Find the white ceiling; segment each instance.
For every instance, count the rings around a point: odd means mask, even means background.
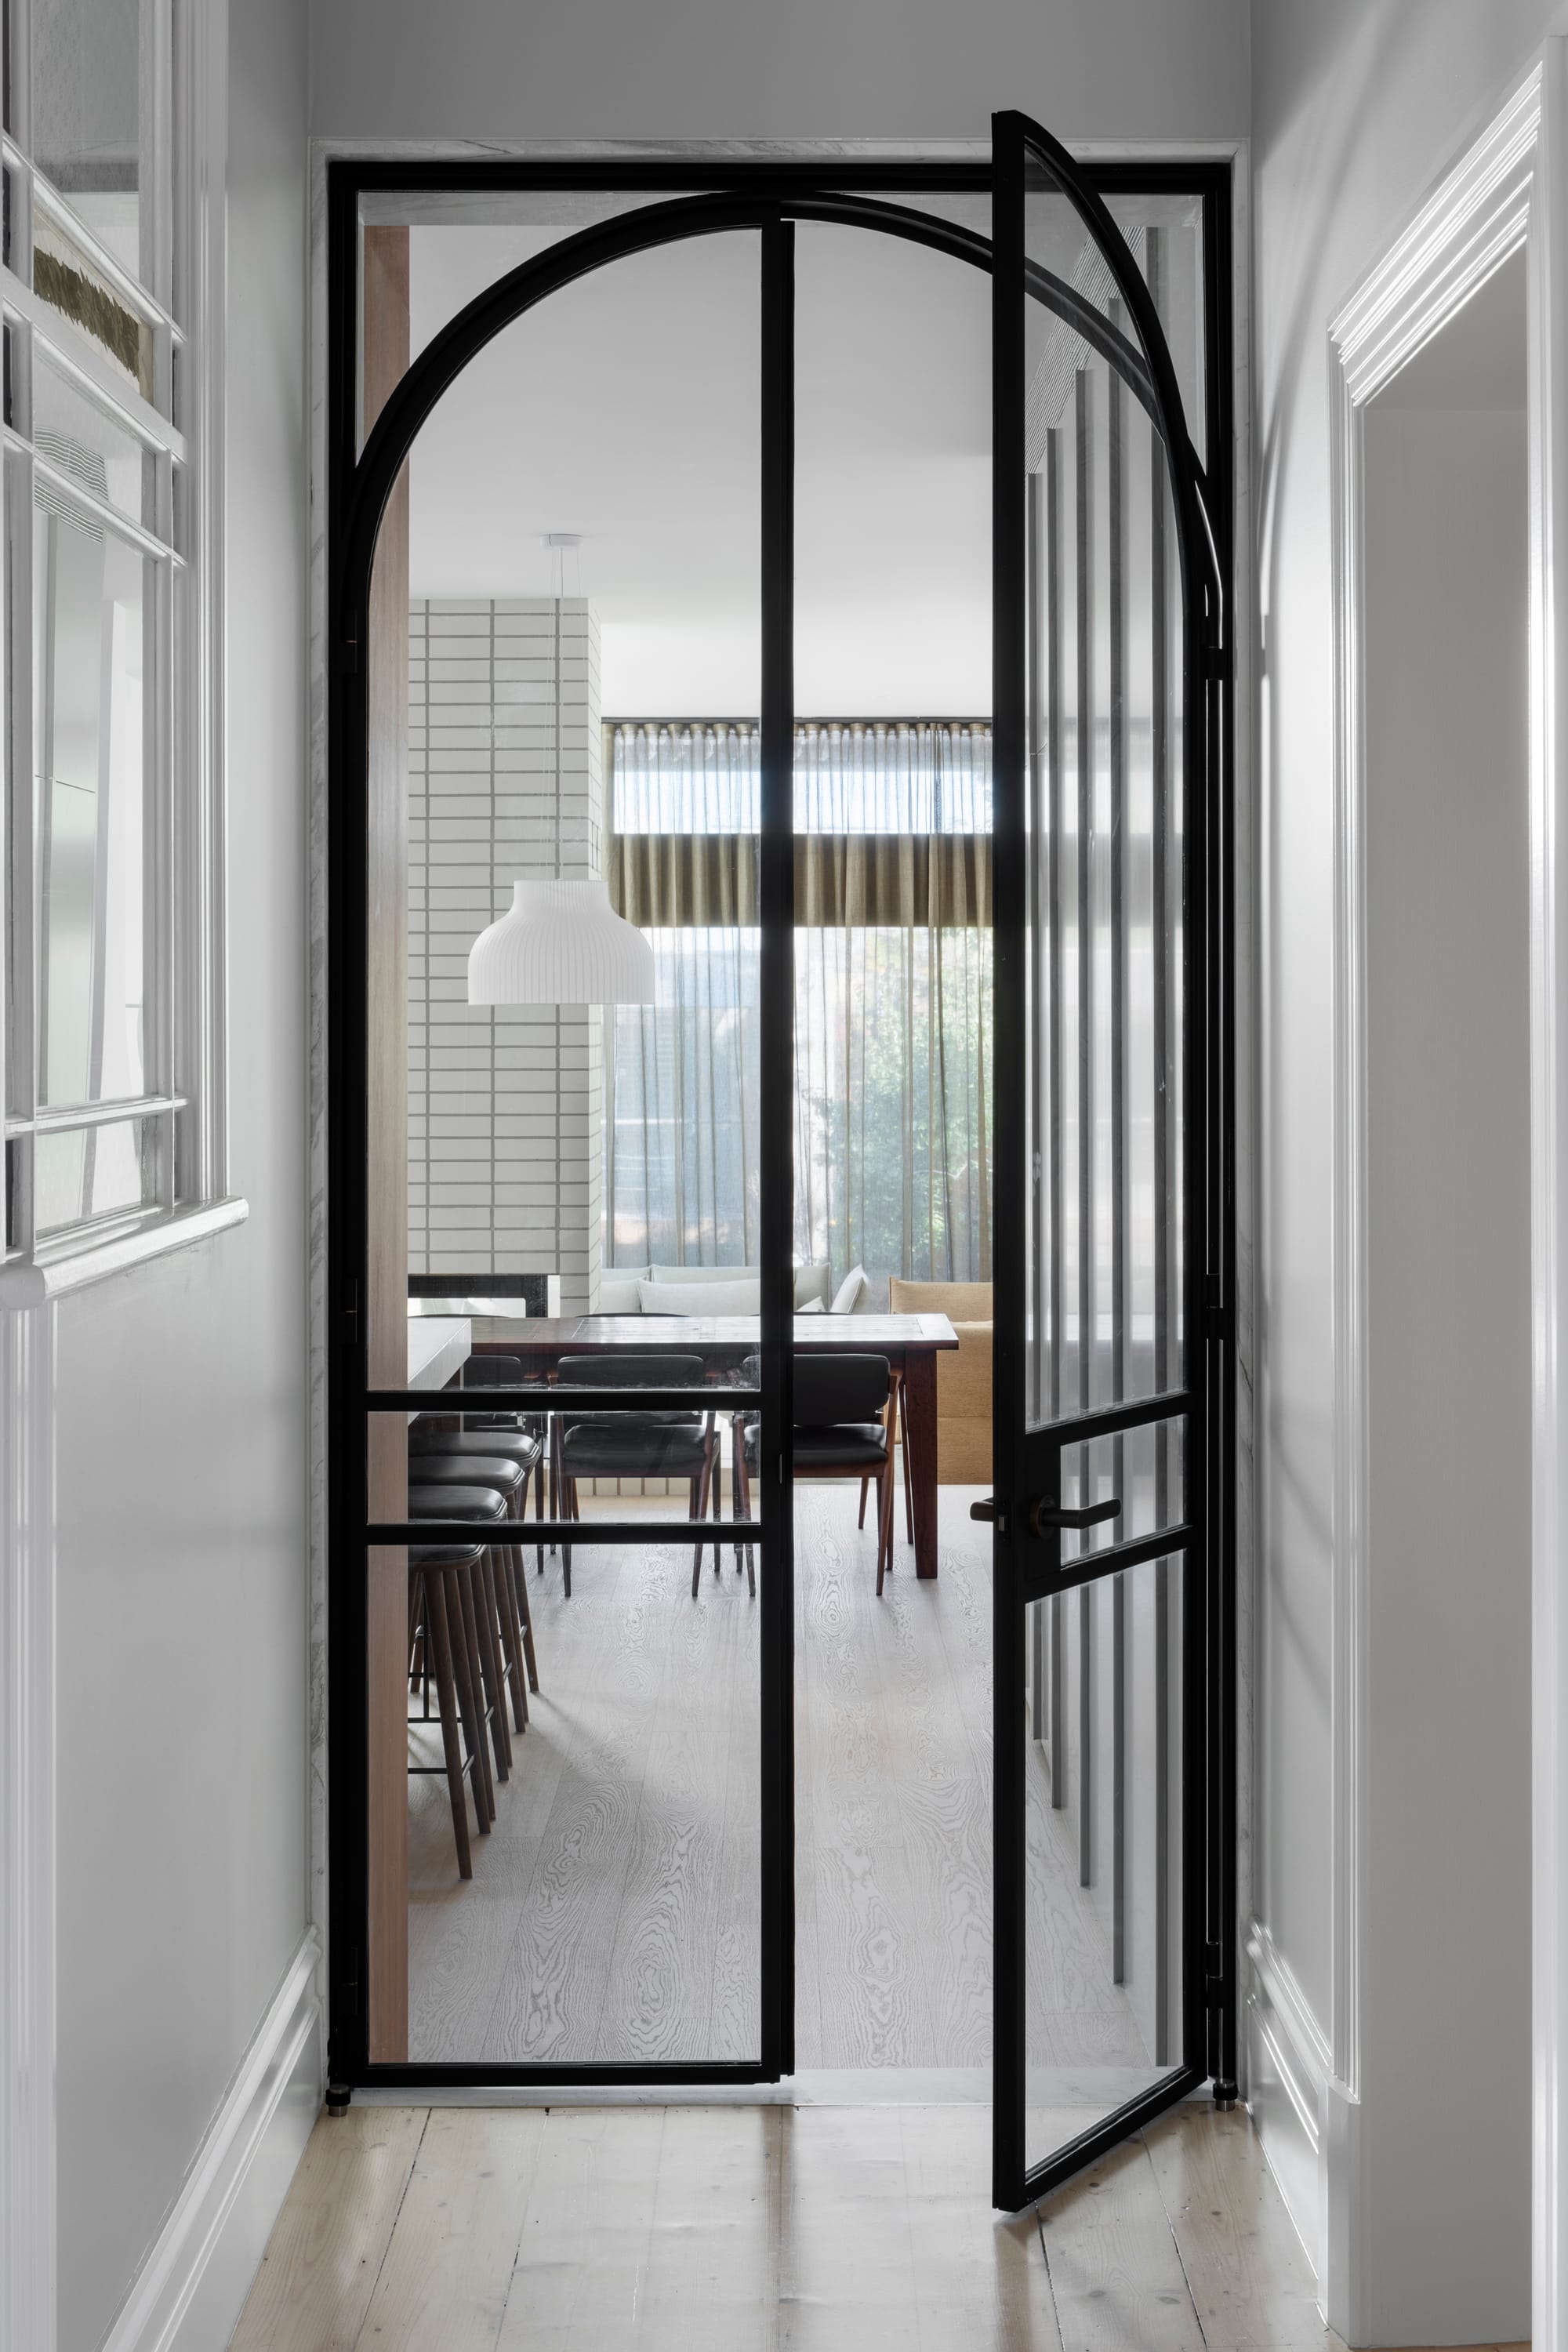
[[[580,591],[594,598],[603,628],[603,706],[606,715],[755,715],[759,698],[759,237],[750,232],[710,236],[616,262],[555,295],[506,331],[451,388],[422,432],[411,459],[411,586],[416,596],[551,593],[556,577],[545,531],[581,531]],[[796,230],[796,709],[805,714],[983,714],[990,709],[989,279],[958,261],[865,232],[805,224]],[[562,228],[437,226],[411,230],[412,339],[416,352],[484,285],[566,233]]]

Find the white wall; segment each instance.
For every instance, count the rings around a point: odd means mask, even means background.
[[[510,0],[315,0],[312,11],[312,125],[319,132],[365,138],[568,139],[986,137],[993,109],[1020,105],[1071,138],[1175,139],[1242,135],[1247,123],[1247,5],[1237,0],[582,0],[574,6],[520,6]]]
[[[59,1868],[58,2147],[60,2352],[91,2352],[106,2334],[306,1926],[306,1577],[304,1094],[304,626],[305,7],[301,0],[232,9],[228,248],[227,655],[233,1190],[249,1197],[249,1221],[211,1242],[62,1300],[58,1326]],[[202,2347],[226,2344],[242,2280],[226,2311],[201,2305]]]
[[[1332,2029],[1330,1666],[1333,1368],[1331,1294],[1333,707],[1328,323],[1347,295],[1408,220],[1424,194],[1521,79],[1543,35],[1560,28],[1564,11],[1531,0],[1258,0],[1254,14],[1253,116],[1258,544],[1267,671],[1260,698],[1263,1167],[1259,1261],[1263,1497],[1259,1550],[1255,1908],[1287,1980],[1269,2021],[1307,2087],[1322,2070]],[[1321,2185],[1280,2150],[1302,2231],[1318,2252]],[[1453,2340],[1390,2316],[1380,2342]],[[1471,2333],[1524,2334],[1528,2321],[1499,2316]],[[1283,2131],[1290,2105],[1280,2096],[1269,2109]],[[1374,2015],[1368,2010],[1366,2066],[1373,2067]],[[1443,2043],[1426,2053],[1439,2072],[1450,2054]],[[1486,1983],[1487,2032],[1498,2013]],[[1368,1951],[1370,2000],[1379,1957]]]
[[[1359,2342],[1517,2341],[1530,2333],[1531,2084],[1531,1475],[1526,593],[1527,524],[1522,301],[1517,326],[1521,406],[1484,412],[1373,406],[1366,427],[1368,1268],[1370,1498],[1366,1547],[1370,1593],[1361,2089],[1364,2124]]]

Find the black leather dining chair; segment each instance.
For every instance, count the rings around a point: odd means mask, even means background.
[[[871,1354],[802,1354],[795,1356],[791,1468],[793,1478],[869,1478],[876,1484],[878,1497],[878,1552],[877,1595],[880,1597],[892,1553],[892,1454],[888,1425],[892,1377],[888,1359]],[[755,1416],[746,1415],[736,1454],[741,1516],[750,1518],[750,1475],[758,1463],[759,1424]]]
[[[706,1511],[714,1471],[716,1419],[711,1412],[679,1410],[574,1414],[561,1410],[553,1423],[558,1506],[563,1519],[579,1520],[577,1482],[590,1476],[686,1477],[689,1482],[689,1517],[700,1521]],[[651,1353],[635,1356],[618,1353],[563,1358],[557,1370],[557,1386],[701,1389],[706,1377],[700,1355]],[[563,1544],[564,1593],[571,1595],[571,1545]],[[693,1594],[697,1592],[702,1550],[699,1544],[694,1560]]]

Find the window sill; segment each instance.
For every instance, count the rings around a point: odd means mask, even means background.
[[[189,1210],[180,1211],[163,1222],[41,1261],[20,1261],[0,1269],[0,1307],[23,1307],[37,1305],[206,1239],[247,1219],[249,1203],[243,1197],[232,1196]]]

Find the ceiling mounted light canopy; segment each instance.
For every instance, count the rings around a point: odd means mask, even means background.
[[[612,909],[604,878],[516,880],[511,908],[479,936],[468,958],[468,1002],[475,1004],[574,1003],[647,1003],[656,1001],[654,950],[641,933]]]

